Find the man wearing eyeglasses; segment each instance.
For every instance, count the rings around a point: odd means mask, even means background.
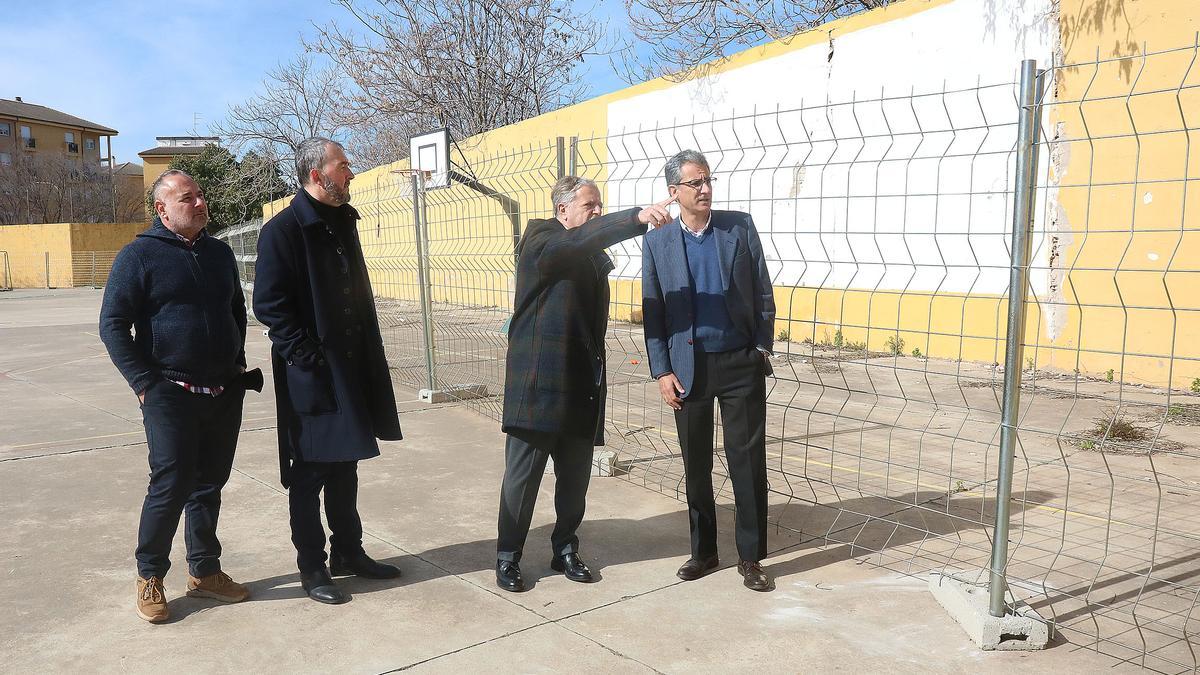
[[[681,213],[676,222],[646,234],[643,250],[643,308],[645,336],[652,377],[656,378],[662,398],[674,411],[685,468],[691,539],[691,557],[676,573],[684,581],[699,579],[718,567],[716,511],[712,485],[714,398],[721,407],[726,457],[735,497],[738,568],[746,587],[758,591],[770,591],[773,582],[760,563],[767,553],[767,488],[765,455],[766,377],[772,373],[768,358],[772,349],[775,312],[773,292],[760,241],[750,214],[712,209],[713,179],[706,157],[696,150],[685,150],[668,159],[664,171],[670,194],[678,199]]]

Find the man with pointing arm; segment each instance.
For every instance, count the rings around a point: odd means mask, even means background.
[[[555,494],[556,525],[551,536],[552,569],[579,583],[595,581],[591,571],[579,557],[576,530],[582,521],[595,446],[602,445],[606,385],[605,350],[609,298],[608,273],[615,267],[603,249],[670,221],[667,209],[674,197],[642,209],[633,208],[603,216],[601,195],[594,181],[567,175],[556,182],[551,194],[556,217],[531,220],[517,247],[516,289],[507,358],[502,431],[507,432],[506,461],[499,508],[496,577],[499,588],[516,592],[526,589],[519,565],[546,460],[553,458],[556,479]]]

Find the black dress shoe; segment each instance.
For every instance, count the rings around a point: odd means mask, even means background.
[[[593,583],[595,579],[591,571],[588,567],[580,558],[577,553],[570,553],[560,556],[556,556],[552,559],[550,567],[555,571],[563,573],[568,580],[584,583]]]
[[[698,559],[692,558],[682,565],[677,572],[677,576],[684,581],[690,581],[698,579],[706,575],[718,567],[719,561],[717,556],[714,555],[708,558]]]
[[[331,573],[338,576],[353,575],[360,577],[374,579],[389,579],[401,576],[401,571],[398,567],[376,561],[363,552],[351,557],[345,558],[336,554],[331,555],[330,564]]]
[[[509,561],[498,561],[496,571],[496,580],[497,584],[501,589],[512,592],[521,592],[525,590],[524,581],[518,563]]]
[[[755,591],[769,591],[772,587],[772,581],[769,575],[757,561],[743,561],[738,562],[738,573],[744,577],[744,585],[748,588]]]
[[[349,600],[350,596],[336,585],[325,568],[311,573],[301,573],[301,580],[302,586],[310,598],[325,604],[341,604]]]

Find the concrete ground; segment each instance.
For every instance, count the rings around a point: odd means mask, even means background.
[[[235,471],[225,491],[221,528],[224,569],[251,587],[253,597],[238,606],[185,598],[182,535],[176,540],[175,568],[165,581],[173,620],[153,627],[135,616],[133,552],[138,513],[147,480],[146,449],[137,404],[108,359],[95,333],[101,291],[83,289],[0,293],[0,505],[6,521],[0,532],[0,668],[5,672],[388,672],[392,671],[611,672],[1091,672],[1131,668],[1066,641],[1038,653],[980,653],[929,595],[923,582],[856,561],[845,547],[823,548],[785,533],[773,533],[768,568],[777,575],[777,590],[762,595],[744,589],[735,570],[730,512],[720,512],[724,569],[699,581],[683,584],[673,574],[688,552],[687,513],[680,501],[616,478],[594,478],[581,537],[583,555],[603,579],[595,585],[574,584],[548,570],[549,534],[552,524],[552,479],[544,483],[523,567],[533,587],[522,595],[499,591],[493,582],[496,505],[503,462],[499,425],[459,405],[425,406],[406,388],[397,389],[406,441],[385,444],[383,455],[360,466],[360,499],[368,553],[402,567],[399,581],[344,580],[355,599],[345,606],[324,606],[307,599],[299,587],[288,533],[286,495],[278,484],[272,395],[248,395]],[[267,341],[259,329],[247,341],[251,365],[269,369]]]

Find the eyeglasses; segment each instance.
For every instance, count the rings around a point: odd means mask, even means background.
[[[691,181],[676,183],[675,186],[687,186],[698,191],[703,186],[712,186],[713,182],[717,180],[715,176],[708,176],[708,177],[697,179]]]

